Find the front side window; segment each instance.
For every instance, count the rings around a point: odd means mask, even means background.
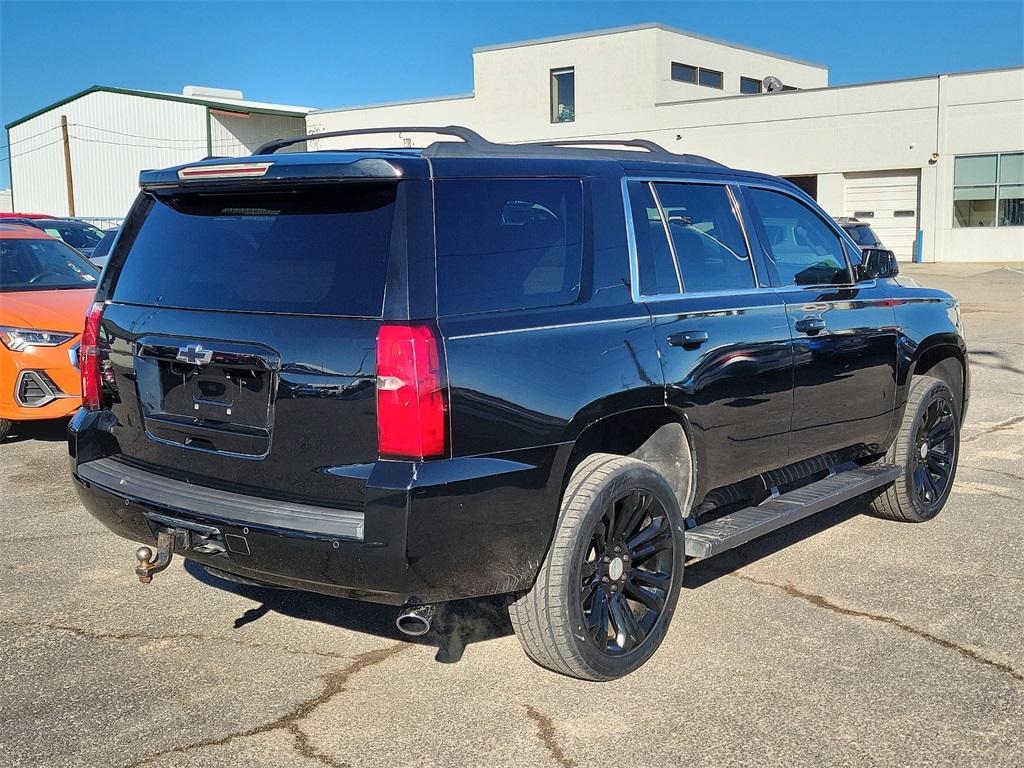
[[[574,69],[570,68],[551,70],[551,123],[573,122],[575,118]]]
[[[576,179],[452,179],[435,183],[435,215],[438,309],[441,316],[565,305],[577,301],[580,292],[583,244],[582,183]]]
[[[688,293],[707,291],[740,290],[756,287],[754,272],[741,229],[725,186],[705,184],[657,183],[655,189],[667,223],[673,251],[678,263],[684,291]]]
[[[46,238],[1,238],[0,243],[0,291],[50,290],[80,288],[92,288],[96,286],[99,270],[80,254],[62,242]]]
[[[965,227],[1024,226],[1024,152],[1012,153],[994,154],[956,157],[954,161],[954,216],[953,227]]]
[[[776,267],[781,285],[788,286],[843,284],[850,282],[850,276],[839,237],[811,208],[793,197],[767,189],[748,188],[747,195],[754,213],[755,224],[766,253]]]

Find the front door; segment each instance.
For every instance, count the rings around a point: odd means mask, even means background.
[[[838,229],[805,201],[781,190],[747,186],[744,191],[757,237],[772,279],[786,309],[794,350],[794,403],[790,460],[796,461],[842,448],[852,448],[864,455],[878,452],[890,430],[895,402],[897,337],[894,309],[883,282],[855,282]]]
[[[792,347],[784,303],[770,288],[760,285],[740,221],[734,193],[724,184],[685,182],[633,182],[628,183],[632,231],[636,257],[635,294],[650,310],[666,386],[666,403],[688,422],[696,460],[697,495],[788,463],[793,380]]]

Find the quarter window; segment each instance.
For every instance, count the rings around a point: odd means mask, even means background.
[[[564,68],[551,71],[551,123],[573,122],[575,118],[574,73],[574,68]]]
[[[810,207],[792,197],[766,189],[748,188],[747,195],[755,214],[755,221],[764,250],[776,267],[781,286],[799,285],[844,284],[850,282],[850,276],[839,237]]]
[[[954,163],[954,227],[1024,226],[1024,152],[981,155],[956,157]]]
[[[435,188],[435,208],[438,305],[440,314],[449,315],[563,305],[577,301],[580,291],[582,256],[582,184],[576,179],[460,179],[437,181]]]

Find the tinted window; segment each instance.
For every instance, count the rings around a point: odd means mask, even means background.
[[[486,180],[442,180],[435,184],[435,206],[438,306],[442,315],[560,305],[574,302],[579,296],[582,258],[582,186],[578,180],[546,179],[490,179]]]
[[[740,92],[743,94],[757,94],[762,92],[763,85],[760,79],[745,77],[740,77]]]
[[[803,203],[787,195],[764,189],[749,188],[748,196],[760,226],[761,239],[767,254],[775,265],[782,285],[846,284],[850,279],[838,236],[815,212]]]
[[[648,182],[631,182],[628,186],[633,226],[634,239],[636,244],[640,291],[641,296],[650,296],[679,293],[682,289],[665,233],[664,226]]]
[[[96,259],[107,256],[113,243],[113,242],[117,235],[117,229],[112,229],[105,232],[103,237],[95,248],[90,258]]]
[[[150,305],[224,310],[375,317],[381,315],[393,217],[395,185],[356,184],[345,189],[221,195],[185,195],[155,200],[128,248],[112,298],[117,301]],[[124,250],[120,243],[114,253]]]
[[[721,89],[723,88],[723,74],[718,71],[701,68],[699,71],[699,84],[703,86]]]
[[[9,291],[95,287],[100,270],[62,242],[48,239],[2,238],[0,242],[0,290]]]
[[[740,227],[725,187],[717,185],[657,183],[656,190],[667,220],[685,292],[745,289],[756,286],[752,265]]]

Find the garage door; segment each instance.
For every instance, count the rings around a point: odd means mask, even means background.
[[[845,215],[854,216],[869,223],[876,235],[886,247],[894,251],[900,261],[912,261],[915,240],[919,227],[919,171],[915,169],[853,173],[845,173]]]

